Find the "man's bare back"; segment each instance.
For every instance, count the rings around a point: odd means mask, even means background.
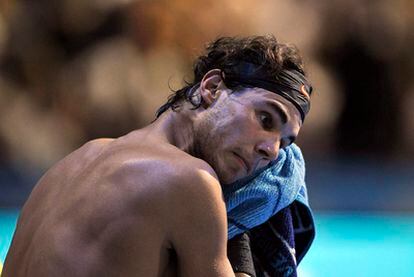
[[[176,274],[175,261],[178,251],[178,264],[187,263],[189,258],[197,259],[198,253],[192,253],[192,246],[187,244],[183,240],[194,238],[193,244],[196,248],[203,244],[202,231],[210,231],[202,228],[214,228],[214,221],[208,219],[212,204],[225,221],[225,209],[220,194],[221,189],[214,175],[214,171],[204,162],[191,156],[175,147],[147,136],[146,130],[134,132],[115,140],[102,139],[89,142],[54,166],[39,182],[22,210],[12,246],[6,260],[4,276],[167,276]],[[208,217],[204,224],[213,222],[213,226],[203,226],[203,218],[196,217]],[[218,238],[218,243],[225,244],[225,238]],[[186,179],[194,181],[191,185]],[[192,221],[195,226],[188,226]],[[202,183],[207,184],[203,189]]]

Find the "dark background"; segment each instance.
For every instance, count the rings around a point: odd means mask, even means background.
[[[307,181],[311,205],[316,211],[377,211],[414,212],[414,121],[414,60],[412,52],[414,48],[414,2],[409,0],[384,1],[350,0],[319,1],[293,0],[266,1],[158,0],[151,1],[111,0],[8,0],[0,0],[0,207],[21,207],[38,178],[54,163],[90,139],[101,137],[116,137],[147,124],[154,118],[154,113],[171,92],[169,88],[179,89],[185,79],[191,79],[191,64],[208,41],[223,35],[240,35],[273,34],[281,41],[296,44],[305,58],[307,69],[314,88],[311,112],[301,132],[298,143],[303,150],[307,165]]]

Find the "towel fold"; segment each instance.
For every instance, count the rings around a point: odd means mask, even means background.
[[[253,229],[248,233],[251,241],[251,251],[254,258],[254,267],[258,277],[266,276],[295,277],[297,276],[297,265],[292,214],[289,206],[284,208],[271,218],[265,223]]]

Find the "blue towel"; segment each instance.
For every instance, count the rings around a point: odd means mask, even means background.
[[[296,200],[308,206],[305,179],[305,163],[301,151],[297,145],[293,144],[279,152],[278,158],[262,171],[230,185],[224,186],[223,191],[227,209],[228,223],[228,238],[230,239],[237,235],[245,232],[267,221],[279,211],[288,206]]]

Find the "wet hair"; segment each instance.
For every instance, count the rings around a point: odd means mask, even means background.
[[[281,43],[272,35],[266,36],[232,37],[221,37],[207,45],[205,54],[198,57],[195,62],[193,68],[194,78],[192,82],[186,82],[186,85],[169,96],[168,101],[157,110],[156,115],[157,118],[164,112],[170,108],[175,111],[183,101],[188,101],[197,109],[201,104],[194,93],[205,74],[212,69],[219,69],[224,72],[223,81],[228,88],[235,91],[247,86],[236,81],[225,80],[226,73],[231,74],[241,62],[252,64],[257,66],[263,74],[263,78],[271,80],[276,78],[283,70],[296,70],[305,76],[303,62],[298,50],[294,45]]]

